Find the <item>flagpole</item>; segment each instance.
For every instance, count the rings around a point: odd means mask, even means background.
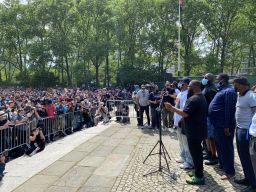
[[[179,0],[179,15],[178,30],[178,76],[180,76],[180,54],[181,44],[180,46],[181,42],[180,43],[181,40],[181,33],[180,35],[181,31],[181,5]]]

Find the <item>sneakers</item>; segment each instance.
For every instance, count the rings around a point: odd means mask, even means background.
[[[206,160],[204,164],[206,165],[210,165],[208,166],[213,165],[214,165],[218,164],[218,160],[219,159],[216,158],[212,159]]]
[[[187,184],[194,185],[204,185],[205,183],[205,182],[204,178],[199,178],[195,176],[191,176],[193,177],[188,177],[190,178],[186,179]]]
[[[185,162],[179,166],[181,167],[179,168],[184,169],[193,169],[193,165],[192,167],[189,163]]]
[[[236,184],[248,186],[250,185],[248,179],[244,179],[246,178],[242,179],[234,179],[234,181]]]
[[[174,160],[178,163],[184,163],[184,160],[182,158],[178,158]]]

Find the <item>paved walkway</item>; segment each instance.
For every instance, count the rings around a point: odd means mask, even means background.
[[[165,132],[163,138],[164,143],[171,157],[170,165],[172,174],[176,176],[176,180],[161,174],[155,174],[143,177],[143,174],[155,169],[158,165],[158,156],[150,157],[145,165],[142,162],[158,140],[158,133],[154,131],[146,129],[142,130],[136,128],[134,121],[130,125],[124,125],[114,124],[109,128],[77,147],[66,155],[56,161],[45,169],[38,173],[13,191],[18,192],[32,192],[36,191],[57,192],[110,192],[117,192],[129,191],[133,192],[168,191],[228,191],[240,191],[245,188],[228,181],[221,181],[219,176],[223,173],[216,167],[205,167],[206,185],[201,187],[187,185],[185,181],[186,177],[186,172],[178,168],[178,166],[174,161],[178,153],[178,143],[176,139],[175,134],[168,131]],[[236,156],[236,165],[238,176],[241,176],[241,168]]]

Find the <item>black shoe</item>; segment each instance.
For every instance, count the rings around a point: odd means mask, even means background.
[[[210,160],[211,157],[207,154],[208,155],[204,155],[203,158],[205,160]]]
[[[246,189],[245,188],[244,192],[256,192],[256,187],[250,187]]]
[[[244,179],[246,178],[242,179],[236,179],[233,181],[237,184],[242,185],[249,186],[249,182],[248,179]]]
[[[214,165],[218,164],[218,159],[209,159],[211,160],[206,160],[205,163],[205,165]]]

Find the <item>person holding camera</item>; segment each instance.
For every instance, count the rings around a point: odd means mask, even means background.
[[[105,123],[109,122],[108,113],[107,107],[105,107],[103,102],[100,102],[98,109],[96,112],[94,120],[94,126],[97,126],[100,120],[102,119],[103,121],[103,123]]]
[[[171,88],[171,85],[169,81],[166,81],[165,87],[163,95],[163,103],[167,102],[168,103],[174,106],[175,104],[175,100],[177,96],[175,92],[175,89]],[[160,106],[163,107],[162,114],[163,125],[163,129],[165,129],[169,127],[173,127],[173,121],[174,113],[172,111],[168,111],[165,107],[166,106]]]
[[[34,130],[33,128],[31,134],[29,138],[30,140],[30,144],[29,148],[25,153],[30,156],[32,156],[37,153],[43,151],[45,147],[45,137],[42,130],[38,124],[37,126]]]

